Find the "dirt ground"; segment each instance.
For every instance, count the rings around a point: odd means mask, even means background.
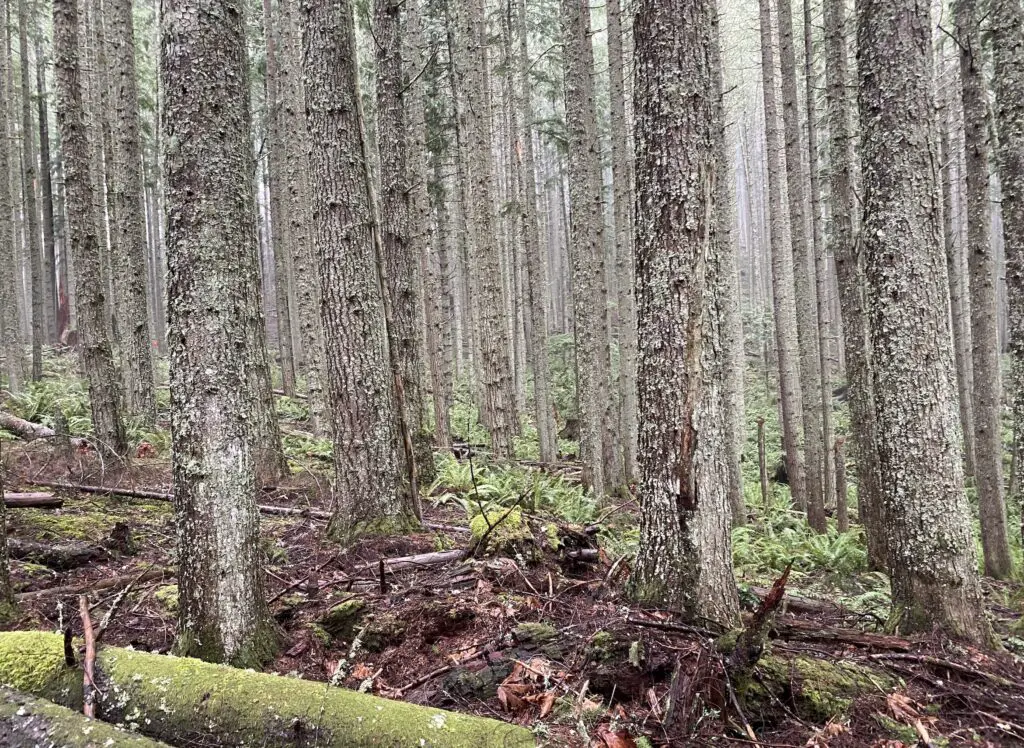
[[[526,518],[535,534],[553,538],[519,541],[492,555],[380,572],[382,559],[469,547],[468,523],[461,511],[426,504],[426,521],[441,528],[406,537],[365,541],[343,552],[324,539],[325,520],[308,516],[263,516],[268,599],[281,631],[281,652],[268,671],[357,688],[385,696],[533,725],[551,745],[608,747],[710,745],[811,746],[1024,745],[1024,664],[1008,652],[984,652],[930,638],[905,639],[883,634],[878,621],[793,590],[770,630],[770,643],[749,682],[732,683],[723,670],[729,644],[718,633],[682,625],[671,613],[632,606],[624,593],[629,563],[609,557],[585,528],[540,529],[548,524]],[[62,509],[8,509],[9,536],[49,544],[75,542],[97,547],[84,565],[62,570],[14,558],[11,563],[22,617],[7,628],[81,631],[76,599],[82,591],[90,595],[93,622],[107,621],[103,643],[167,653],[176,635],[173,504],[163,499],[40,488],[38,483],[66,483],[162,493],[170,490],[169,463],[143,454],[129,468],[84,452],[61,453],[46,445],[5,445],[10,469],[7,491],[51,491],[65,500]],[[329,511],[327,486],[308,477],[263,492],[261,505]],[[1020,586],[992,583],[986,587],[991,610],[1004,637],[1020,630]],[[627,501],[609,521],[628,522],[637,508]],[[760,603],[755,593],[743,597],[747,613]]]

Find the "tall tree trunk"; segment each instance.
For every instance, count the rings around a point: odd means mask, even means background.
[[[45,332],[43,313],[43,290],[42,251],[39,242],[39,220],[37,196],[37,164],[31,104],[30,69],[28,43],[29,9],[25,0],[18,0],[18,23],[20,60],[20,92],[21,96],[24,209],[25,223],[25,248],[28,255],[30,274],[32,369],[32,379],[38,381],[42,376],[42,348]]]
[[[114,130],[112,164],[116,226],[115,252],[117,292],[115,299],[120,340],[122,378],[126,385],[124,401],[128,414],[150,424],[156,420],[156,407],[149,316],[146,291],[146,262],[147,250],[141,167],[142,160],[132,0],[105,0],[107,42],[110,54],[109,65],[117,126]]]
[[[53,346],[58,340],[57,326],[56,263],[54,235],[54,214],[48,113],[45,59],[41,34],[37,35],[35,41],[37,110],[38,114],[40,157],[40,179],[42,210],[43,259],[42,263],[43,279],[43,301],[44,341]]]
[[[570,195],[570,253],[572,269],[572,294],[575,317],[576,375],[580,414],[580,455],[588,469],[590,483],[596,495],[600,496],[622,484],[621,461],[616,458],[613,440],[606,274],[605,263],[603,195],[593,82],[593,51],[590,32],[590,12],[587,0],[562,0],[561,7],[565,65],[565,95]]]
[[[313,225],[311,204],[309,151],[310,135],[305,115],[306,105],[302,77],[302,45],[299,27],[299,3],[285,2],[283,8],[281,57],[279,67],[283,102],[281,127],[283,140],[286,145],[285,166],[287,186],[285,209],[289,221],[287,233],[290,247],[295,284],[300,338],[311,426],[315,434],[323,436],[332,433],[332,415],[327,405],[326,377],[327,360],[323,324],[321,317],[320,270],[311,229]]]
[[[13,149],[3,146],[0,150],[0,339],[4,354],[4,372],[7,376],[7,387],[12,393],[20,391],[24,378],[23,346],[18,311],[16,277],[18,267],[14,227],[14,208],[11,187],[11,170],[10,155]],[[8,83],[10,57],[6,46],[0,50],[0,136],[5,144],[11,143],[11,136],[9,118]],[[0,28],[7,29],[7,5],[3,2],[0,6]]]
[[[607,0],[607,23],[610,88],[611,138],[615,238],[615,268],[618,314],[619,375],[618,379],[619,409],[618,438],[622,445],[624,479],[628,482],[634,481],[637,473],[637,431],[638,427],[636,370],[637,362],[637,328],[635,304],[635,282],[633,240],[633,171],[626,108],[622,12],[620,0]]]
[[[453,83],[456,94],[458,129],[461,141],[460,158],[464,156],[463,203],[473,248],[471,276],[475,287],[473,307],[478,310],[480,367],[484,422],[490,430],[492,450],[497,457],[512,457],[513,451],[512,436],[519,431],[514,404],[508,334],[504,311],[506,307],[500,269],[500,254],[494,233],[495,221],[493,195],[494,188],[490,107],[487,82],[488,53],[482,0],[469,0],[465,4],[448,5],[451,26],[450,43]]]
[[[1019,0],[991,0],[989,25],[993,36],[994,87],[996,98],[996,123],[999,136],[997,154],[1002,197],[1001,205],[1004,230],[1004,247],[1009,314],[1011,373],[1010,381],[1017,469],[1021,470],[1021,453],[1024,443],[1024,4]],[[1016,485],[1019,491],[1022,481],[1018,478]],[[1022,516],[1022,536],[1024,536],[1024,516]],[[1020,495],[1010,498],[1021,501]]]
[[[383,255],[380,259],[387,281],[385,302],[390,310],[388,346],[396,370],[392,372],[400,386],[395,406],[405,409],[399,414],[412,442],[415,469],[418,479],[428,483],[433,480],[433,453],[426,417],[423,376],[424,362],[424,346],[420,320],[422,297],[422,282],[418,257],[411,234],[411,189],[405,95],[406,82],[403,70],[403,0],[374,0],[374,37],[377,41],[377,144],[379,152],[381,193],[379,230]],[[420,476],[421,468],[428,472]]]
[[[252,179],[255,174],[250,139],[248,68],[242,7],[233,0],[167,0],[163,11],[160,74],[164,94],[163,129],[167,198],[173,469],[179,557],[179,631],[176,649],[179,654],[246,667],[258,667],[275,652],[276,636],[265,599],[256,497],[262,460],[267,458],[262,424],[263,393],[253,385],[252,369],[267,375],[264,326],[259,304],[260,287]]]
[[[855,164],[853,102],[847,90],[853,83],[850,77],[846,35],[846,11],[844,3],[826,2],[824,7],[828,120],[832,230],[830,236],[831,251],[835,259],[843,324],[843,345],[850,405],[852,442],[857,475],[858,507],[866,535],[869,564],[876,569],[884,569],[887,563],[880,486],[880,473],[871,358],[871,345],[868,333],[863,256],[858,249],[854,234],[853,217],[856,205],[853,188]]]
[[[282,135],[280,81],[277,41],[278,35],[271,6],[271,0],[262,0],[266,61],[265,83],[267,148],[267,178],[269,194],[270,238],[274,261],[275,279],[275,309],[279,363],[281,368],[283,392],[291,398],[296,395],[296,371],[293,348],[291,312],[289,303],[287,250],[288,246],[288,227],[283,208],[284,152],[286,148]]]
[[[777,0],[779,37],[781,84],[785,141],[785,159],[796,300],[796,314],[804,439],[807,518],[811,527],[819,532],[825,531],[823,468],[825,448],[820,409],[820,373],[816,316],[816,297],[812,272],[813,251],[809,228],[806,164],[801,146],[799,115],[797,107],[797,89],[791,0]]]
[[[639,600],[681,609],[690,619],[709,620],[728,626],[738,621],[738,598],[732,572],[725,417],[724,378],[728,364],[722,343],[729,263],[719,244],[715,181],[720,171],[718,89],[713,68],[717,4],[710,0],[641,0],[636,21],[636,191],[637,197],[636,264],[640,350],[639,369],[641,539],[634,572],[633,593]]]
[[[57,88],[57,120],[61,135],[68,220],[69,246],[75,261],[79,329],[83,364],[89,387],[93,432],[98,442],[117,454],[125,455],[128,446],[120,411],[117,377],[108,338],[100,266],[99,240],[93,210],[93,181],[90,171],[92,152],[84,125],[79,35],[78,0],[56,0],[53,5],[54,51]]]
[[[971,333],[975,451],[975,481],[977,485],[985,574],[997,578],[1006,578],[1012,571],[1012,558],[1008,542],[1006,512],[1003,494],[1002,475],[1001,391],[995,279],[995,259],[991,239],[991,215],[989,189],[989,146],[987,90],[981,54],[980,15],[975,0],[958,0],[954,4],[954,16],[960,48],[960,76],[965,128],[968,230],[968,270],[971,305]]]
[[[862,137],[864,192],[862,228],[880,469],[893,607],[892,627],[903,632],[940,630],[949,635],[985,645],[994,642],[981,595],[954,413],[948,406],[953,397],[953,360],[948,331],[944,266],[931,121],[933,114],[930,14],[927,5],[909,7],[900,0],[862,0],[858,28],[859,94]]]
[[[535,402],[535,414],[539,444],[539,455],[542,462],[555,462],[557,455],[557,433],[550,387],[550,370],[548,358],[548,324],[546,312],[545,295],[548,288],[548,277],[541,251],[537,204],[536,168],[533,137],[533,117],[532,94],[528,78],[529,64],[526,0],[510,0],[515,6],[518,47],[518,59],[515,64],[517,108],[522,120],[517,131],[517,149],[521,192],[519,200],[527,268],[528,300]]]
[[[306,4],[303,20],[303,63],[307,118],[312,148],[310,155],[316,249],[320,270],[321,308],[327,358],[327,381],[334,426],[334,515],[327,531],[336,540],[347,542],[362,534],[382,534],[405,529],[414,521],[412,507],[401,498],[393,380],[389,373],[389,356],[382,291],[378,281],[372,232],[373,220],[367,192],[366,171],[357,98],[359,93],[352,7],[347,0],[312,0]]]
[[[790,227],[784,197],[787,193],[776,93],[776,76],[769,0],[759,0],[762,81],[765,122],[766,156],[768,177],[771,267],[775,334],[777,348],[782,416],[783,447],[791,494],[794,504],[802,511],[807,511],[807,500],[803,451],[802,397],[797,336],[796,306],[794,300],[794,279],[793,256],[790,250]]]

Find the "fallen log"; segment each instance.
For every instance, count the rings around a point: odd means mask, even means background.
[[[838,615],[848,614],[853,612],[838,603],[786,594],[783,604],[783,608],[788,611],[799,613],[820,614],[824,613]],[[764,599],[772,592],[769,588],[751,586],[749,591]]]
[[[105,646],[97,653],[95,663],[99,716],[105,721],[130,723],[146,736],[180,745],[230,746],[259,745],[265,748],[389,746],[395,748],[430,746],[454,748],[523,747],[537,745],[530,731],[516,725],[381,698],[320,683],[206,663],[194,660]],[[0,633],[0,681],[77,710],[83,705],[82,671],[66,666],[61,635],[38,632]]]
[[[40,492],[27,493],[15,492],[5,492],[3,497],[6,508],[51,508],[58,509],[63,506],[63,499],[53,496],[52,494]]]
[[[60,571],[65,571],[87,565],[92,562],[106,559],[110,556],[105,548],[82,542],[72,542],[52,544],[14,538],[8,538],[8,548],[10,557],[18,560],[41,565]]]
[[[58,435],[53,429],[41,424],[36,424],[4,411],[0,411],[0,427],[26,441],[32,441],[42,439],[55,439]],[[76,447],[87,444],[86,440],[81,438],[69,438],[70,443]]]
[[[811,641],[823,641],[836,644],[844,644],[873,649],[902,652],[911,651],[912,643],[908,640],[900,637],[840,628],[823,626],[817,622],[788,618],[784,620],[775,620],[770,629],[781,638]]]
[[[172,569],[154,568],[139,574],[122,575],[57,587],[15,594],[15,598],[19,602],[30,601],[52,597],[76,596],[86,593],[123,586],[133,582],[136,584],[165,578],[172,578],[176,575]]]
[[[385,559],[379,561],[362,564],[356,567],[360,570],[380,567],[378,566],[383,563],[385,572],[393,572],[405,569],[430,567],[461,560],[469,555],[468,550],[457,549],[453,550],[442,551]]]
[[[158,748],[166,744],[88,718],[63,706],[24,694],[7,687],[0,686],[0,744],[9,748],[37,748],[41,746],[61,746],[65,748]]]

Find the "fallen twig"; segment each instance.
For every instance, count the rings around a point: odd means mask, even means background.
[[[56,597],[79,595],[86,592],[112,588],[117,587],[130,581],[134,577],[127,575],[123,575],[104,579],[93,580],[71,585],[50,588],[17,594],[16,599],[20,602]],[[160,568],[147,571],[137,577],[136,584],[165,577],[173,577],[176,573],[171,569]]]
[[[89,612],[88,598],[82,594],[79,598],[79,610],[82,621],[85,644],[84,676],[83,683],[83,712],[87,718],[95,718],[95,697],[94,666],[96,653],[95,648],[95,639]]]
[[[917,662],[931,666],[943,668],[986,680],[1002,687],[1024,689],[1024,682],[1014,681],[964,665],[930,655],[907,653],[879,653],[866,656],[870,660],[899,660]]]
[[[442,675],[454,669],[455,665],[447,665],[438,668],[426,674],[399,688],[392,691],[388,696],[399,699],[407,692],[429,681],[435,677]]]

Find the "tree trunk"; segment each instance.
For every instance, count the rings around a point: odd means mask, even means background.
[[[37,197],[37,164],[35,148],[35,129],[32,121],[28,42],[29,10],[25,0],[18,0],[18,23],[20,59],[20,87],[22,114],[22,135],[23,171],[25,248],[28,256],[30,274],[32,379],[38,382],[42,377],[42,348],[45,332],[43,315],[42,252],[39,242],[39,219]]]
[[[994,86],[996,97],[996,123],[999,136],[997,154],[1002,197],[1001,205],[1004,230],[1004,248],[1009,315],[1011,371],[1010,386],[1018,470],[1021,470],[1021,450],[1024,443],[1024,7],[1019,0],[992,0],[990,7],[990,25],[993,38]],[[1011,500],[1021,501],[1021,496],[1012,496]],[[1022,482],[1018,479],[1016,483],[1019,491]],[[1024,516],[1021,529],[1024,538]]]
[[[953,360],[948,331],[944,263],[938,220],[939,198],[932,145],[932,60],[929,7],[908,7],[899,0],[863,0],[858,25],[859,96],[862,137],[864,192],[862,231],[878,437],[881,485],[893,603],[892,628],[904,632],[940,630],[948,635],[987,646],[994,641],[981,596],[955,416],[948,404],[953,400]]]
[[[841,437],[835,440],[834,451],[836,507],[837,529],[842,533],[849,531],[848,498],[844,446],[845,440]]]
[[[580,407],[580,457],[587,464],[590,484],[597,497],[622,485],[621,461],[616,458],[613,441],[606,275],[605,264],[603,195],[593,82],[594,59],[590,31],[590,12],[587,0],[562,0],[561,9],[565,64],[565,92],[570,194],[570,250],[574,315],[577,393]]]
[[[491,447],[497,457],[511,458],[513,451],[512,437],[519,429],[515,411],[508,334],[504,311],[506,307],[500,269],[500,255],[494,232],[493,171],[490,101],[487,82],[488,56],[483,0],[470,0],[464,4],[449,5],[450,23],[450,47],[459,136],[462,143],[460,158],[464,156],[463,203],[470,240],[473,247],[471,276],[475,286],[473,308],[479,310],[478,350],[481,358],[479,369],[482,376],[482,414],[491,436]]]
[[[257,667],[273,655],[277,643],[264,592],[256,494],[261,467],[277,458],[267,453],[263,420],[263,393],[253,380],[267,376],[252,181],[255,172],[250,141],[248,70],[242,7],[231,0],[169,0],[163,7],[160,78],[164,93],[163,134],[166,170],[168,285],[170,327],[173,471],[178,534],[179,622],[176,650],[183,655],[245,667]]]
[[[796,310],[794,299],[794,279],[793,256],[790,250],[790,235],[789,218],[785,208],[786,182],[779,128],[779,115],[776,94],[776,80],[769,0],[759,0],[762,81],[765,121],[766,154],[768,178],[772,287],[782,415],[783,444],[791,494],[794,504],[802,511],[808,510],[802,445],[803,439],[801,382],[799,368]]]
[[[884,569],[887,562],[880,490],[880,473],[871,364],[871,346],[868,334],[863,257],[859,250],[853,231],[853,216],[856,204],[853,189],[855,161],[854,142],[853,103],[846,89],[853,83],[848,72],[845,5],[829,2],[825,4],[826,80],[827,89],[832,230],[830,235],[831,251],[835,259],[843,324],[843,345],[846,368],[855,463],[857,467],[858,507],[867,540],[869,564],[876,569]]]
[[[6,462],[4,458],[2,441],[0,444],[0,622],[6,623],[15,611],[15,599],[10,577],[6,509],[6,503],[2,500],[5,494]],[[6,22],[6,8],[0,8],[0,22]],[[6,88],[6,80],[0,76],[0,88]],[[0,49],[0,57],[4,56]],[[0,67],[0,73],[4,72]],[[0,104],[6,103],[0,100]]]
[[[732,571],[724,390],[727,361],[723,347],[723,303],[729,291],[729,263],[720,251],[717,215],[720,111],[714,59],[716,3],[706,0],[641,0],[636,21],[636,191],[637,195],[636,260],[640,351],[639,370],[641,538],[633,578],[633,594],[641,601],[678,608],[691,619],[710,620],[728,627],[738,622],[738,599]]]
[[[141,167],[140,123],[135,56],[134,27],[131,0],[105,0],[107,42],[110,54],[109,65],[116,124],[113,141],[112,166],[116,223],[115,255],[117,292],[115,298],[123,380],[126,384],[124,402],[128,414],[147,424],[156,422],[156,406],[149,318],[146,290],[146,259],[147,251]]]
[[[358,88],[353,9],[348,0],[311,0],[303,19],[303,61],[307,118],[312,147],[310,157],[316,249],[320,269],[322,322],[329,355],[326,368],[329,397],[334,422],[335,512],[327,532],[344,543],[364,534],[384,534],[405,529],[412,523],[414,512],[399,493],[400,477],[393,380],[389,372],[388,342],[382,293],[378,280],[372,232],[373,220],[367,191],[366,170],[357,105]]]
[[[954,4],[954,16],[960,48],[960,76],[965,128],[968,234],[967,258],[971,307],[971,350],[973,377],[973,400],[975,463],[975,482],[977,487],[985,574],[995,578],[1006,578],[1012,571],[1012,558],[1008,541],[1006,511],[1003,494],[1002,473],[1001,390],[995,278],[995,258],[991,240],[991,215],[989,191],[989,144],[987,87],[981,54],[980,14],[974,0],[958,0]]]
[[[90,170],[93,154],[84,124],[82,76],[79,41],[79,0],[57,0],[53,5],[54,51],[57,88],[57,120],[61,135],[70,252],[75,261],[79,331],[83,364],[89,388],[93,433],[100,444],[117,454],[125,454],[128,446],[120,411],[117,376],[107,333],[108,328],[104,303],[105,291],[102,284],[100,243],[95,220],[93,191],[94,181]]]
[[[819,533],[825,530],[823,475],[825,444],[822,431],[819,356],[816,317],[816,296],[811,269],[813,258],[808,207],[806,164],[801,146],[799,115],[797,105],[796,74],[791,0],[777,0],[781,82],[785,141],[785,157],[790,228],[792,243],[797,332],[799,352],[799,379],[801,390],[805,461],[806,508],[809,525]]]
[[[327,359],[323,325],[321,317],[320,268],[314,247],[309,158],[310,135],[305,115],[306,104],[302,78],[302,45],[299,27],[299,3],[285,2],[278,6],[283,9],[281,36],[282,46],[279,68],[283,101],[281,129],[285,146],[285,176],[287,187],[284,209],[288,217],[287,235],[290,248],[295,285],[300,338],[311,427],[315,435],[323,436],[332,433],[332,414],[327,405],[326,376]]]
[[[0,336],[4,357],[3,373],[7,374],[7,389],[15,394],[21,390],[24,374],[23,348],[18,310],[16,281],[18,270],[14,225],[14,208],[11,187],[11,168],[10,155],[13,149],[4,146],[0,151]],[[9,116],[8,85],[10,56],[6,44],[0,51],[0,136],[6,144],[11,143]],[[7,11],[5,2],[0,9],[0,28],[7,29]]]
[[[37,35],[35,42],[36,72],[36,88],[39,134],[40,156],[40,178],[42,209],[43,263],[43,301],[44,341],[51,346],[58,342],[57,325],[56,264],[54,234],[54,213],[48,114],[46,78],[46,68],[42,37]]]

